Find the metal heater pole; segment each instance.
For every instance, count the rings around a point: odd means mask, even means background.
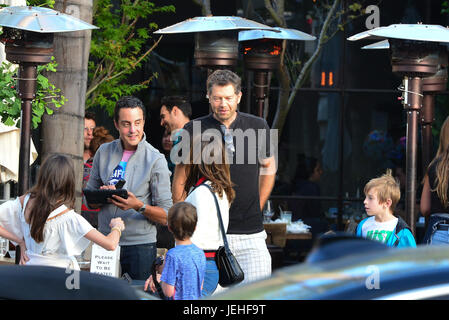
[[[404,107],[407,112],[407,134],[406,157],[406,202],[405,206],[406,214],[406,221],[415,235],[416,205],[416,192],[417,152],[418,130],[418,114],[422,106],[422,79],[418,77],[404,78],[404,80],[404,86],[405,94],[407,97],[404,102]]]
[[[434,94],[424,94],[423,100],[423,104],[421,112],[421,121],[422,143],[422,159],[423,175],[425,174],[426,170],[432,159],[433,151],[432,126],[434,119],[434,110],[435,98]]]
[[[19,65],[18,80],[18,92],[22,102],[21,105],[21,120],[20,124],[21,136],[19,154],[19,195],[23,195],[29,188],[30,170],[30,149],[31,127],[32,101],[35,97],[37,72],[37,66],[33,64],[26,63]],[[15,263],[19,265],[20,257],[20,247],[16,245],[16,252]]]
[[[259,116],[263,118],[264,116],[264,107],[268,89],[268,72],[264,71],[255,71],[254,74],[254,91],[256,99],[257,112]]]

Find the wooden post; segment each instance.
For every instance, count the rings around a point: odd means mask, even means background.
[[[75,210],[81,214],[82,195],[81,195],[83,172],[84,129],[85,97],[88,73],[87,68],[90,48],[91,30],[55,34],[54,46],[55,50],[55,59],[58,64],[57,72],[48,74],[49,80],[61,89],[62,94],[69,100],[60,108],[55,110],[53,115],[47,115],[43,116],[42,135],[42,149],[43,157],[53,153],[62,153],[71,156],[74,162],[76,177],[76,199]],[[56,0],[54,9],[64,13],[69,14],[86,22],[92,23],[92,0],[73,0],[69,2],[61,0]]]

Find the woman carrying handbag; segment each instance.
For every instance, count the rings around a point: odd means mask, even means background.
[[[230,177],[229,165],[225,161],[225,153],[223,145],[221,141],[204,142],[196,140],[191,140],[191,144],[189,158],[184,162],[186,177],[186,182],[184,186],[184,190],[188,195],[185,201],[190,203],[195,206],[197,210],[198,220],[196,229],[191,239],[191,241],[205,252],[206,258],[206,273],[203,286],[202,295],[205,296],[211,295],[216,289],[219,281],[219,273],[216,262],[216,252],[219,247],[223,246],[223,236],[220,225],[218,210],[219,209],[225,232],[227,228],[229,219],[229,208],[231,203],[235,196]],[[194,143],[201,144],[201,153],[194,154]]]

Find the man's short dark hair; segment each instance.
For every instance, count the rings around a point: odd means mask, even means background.
[[[167,111],[171,112],[174,106],[178,107],[183,113],[184,115],[190,119],[192,114],[192,110],[191,105],[186,97],[182,96],[166,96],[161,99],[161,105],[166,107]]]
[[[88,111],[86,112],[85,113],[85,119],[94,120],[92,121],[96,122],[95,115],[95,113]]]
[[[195,230],[197,222],[197,212],[196,207],[191,204],[187,202],[178,202],[171,207],[168,212],[168,226],[176,239],[181,240],[186,240],[192,236]]]
[[[135,108],[137,107],[141,109],[143,113],[143,117],[145,121],[146,115],[146,109],[142,101],[136,97],[130,96],[124,96],[119,99],[116,104],[114,111],[114,121],[118,123],[119,117],[119,113],[120,109],[127,108]]]
[[[226,86],[230,84],[232,84],[234,88],[235,92],[235,94],[237,94],[241,92],[241,79],[238,75],[233,72],[229,70],[223,69],[225,70],[218,69],[220,70],[216,70],[208,77],[207,82],[207,92],[209,95],[212,91],[212,87],[215,85],[220,86]]]

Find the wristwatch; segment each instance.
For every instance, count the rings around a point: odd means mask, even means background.
[[[145,202],[142,206],[143,207],[140,207],[137,211],[142,214],[144,214],[146,206]]]

